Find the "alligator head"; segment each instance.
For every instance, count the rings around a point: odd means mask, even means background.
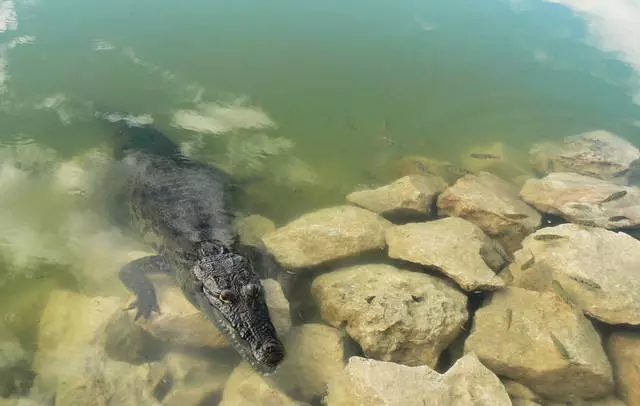
[[[264,373],[272,372],[284,358],[284,348],[271,321],[262,286],[248,259],[222,246],[214,244],[206,244],[198,249],[198,256],[192,271],[198,282],[199,290],[196,294],[196,299],[201,309],[207,316],[226,337],[238,353],[258,371]]]

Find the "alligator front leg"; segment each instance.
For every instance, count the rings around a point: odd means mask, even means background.
[[[130,291],[136,295],[136,300],[128,306],[125,310],[136,308],[137,312],[134,320],[138,320],[141,316],[148,319],[153,311],[160,312],[154,287],[146,275],[154,273],[168,273],[172,270],[167,260],[161,256],[147,256],[135,260],[128,263],[122,267],[119,273],[119,278],[127,288]]]

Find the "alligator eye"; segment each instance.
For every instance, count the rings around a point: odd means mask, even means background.
[[[224,302],[227,303],[231,302],[233,297],[233,293],[229,290],[222,290],[219,295],[219,299]]]

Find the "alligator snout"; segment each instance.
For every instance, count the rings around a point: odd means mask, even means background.
[[[281,342],[276,340],[272,341],[268,341],[260,347],[255,350],[254,356],[261,364],[270,369],[275,368],[283,359],[285,354],[284,347]]]

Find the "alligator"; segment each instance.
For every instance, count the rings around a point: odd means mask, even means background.
[[[151,125],[138,125],[123,121],[112,122],[114,164],[110,171],[111,176],[118,179],[117,195],[130,228],[139,238],[153,248],[157,254],[137,259],[124,265],[119,272],[119,279],[136,297],[126,310],[136,309],[135,320],[140,318],[149,319],[153,312],[160,312],[154,287],[147,276],[153,273],[170,274],[182,290],[186,298],[198,309],[224,334],[234,349],[257,371],[266,374],[274,371],[286,354],[271,320],[260,277],[272,277],[281,269],[275,259],[263,248],[241,244],[234,226],[233,196],[234,184],[232,177],[221,169],[186,156],[170,138]]]

